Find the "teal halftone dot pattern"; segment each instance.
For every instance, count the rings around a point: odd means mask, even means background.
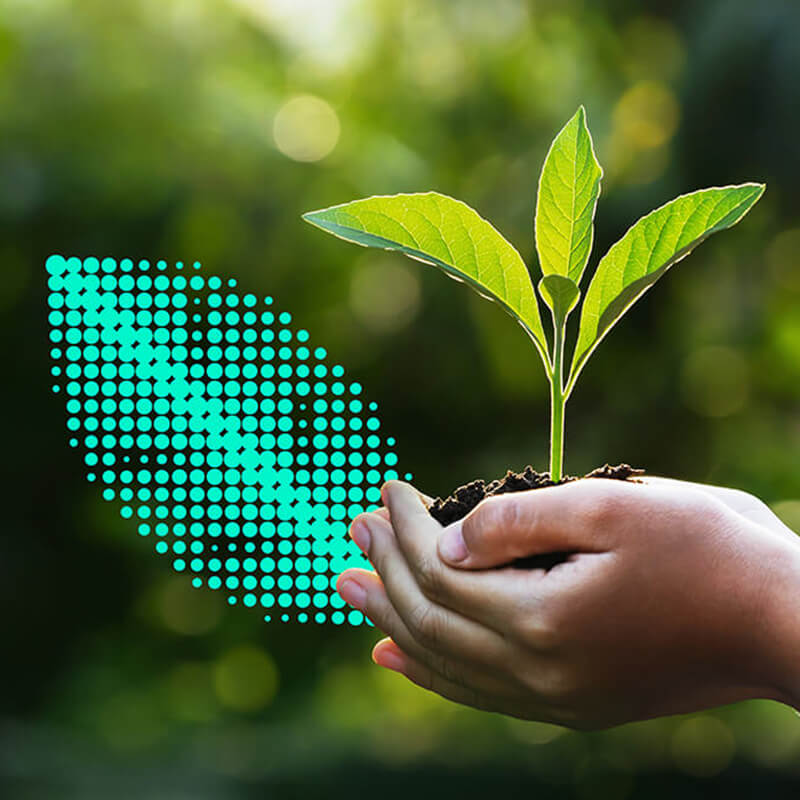
[[[347,380],[343,367],[329,362],[325,348],[312,343],[307,331],[292,325],[291,314],[274,308],[272,299],[238,291],[236,280],[203,275],[198,264],[160,262],[53,256],[47,260],[52,388],[65,399],[70,446],[81,451],[88,478],[142,537],[152,538],[155,551],[196,586],[223,592],[229,603],[258,610],[266,621],[291,621],[358,625],[367,622],[360,612],[349,609],[335,590],[336,576],[348,567],[369,565],[346,534],[353,516],[379,506],[381,482],[398,477],[394,438],[383,436],[376,402],[365,400],[360,384]]]

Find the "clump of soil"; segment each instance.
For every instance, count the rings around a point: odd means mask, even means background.
[[[446,499],[436,498],[429,508],[429,512],[441,525],[448,525],[464,517],[486,497],[513,492],[547,487],[578,480],[577,476],[565,476],[560,482],[553,482],[548,472],[539,473],[529,465],[520,474],[509,470],[503,478],[493,480],[488,484],[482,479],[475,480],[458,488]],[[587,478],[602,478],[624,480],[634,479],[645,471],[623,463],[616,466],[604,465],[583,476]]]

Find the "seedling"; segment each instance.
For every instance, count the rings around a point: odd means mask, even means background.
[[[499,303],[527,332],[542,360],[551,388],[550,478],[556,483],[562,479],[565,406],[589,357],[627,309],[671,267],[712,234],[735,225],[763,195],[765,185],[755,183],[709,188],[680,196],[639,219],[599,261],[582,303],[578,333],[569,368],[565,373],[565,343],[568,318],[581,297],[580,284],[592,250],[595,213],[603,172],[596,158],[582,105],[556,136],[545,159],[539,182],[534,223],[535,242],[542,276],[537,285],[538,294],[551,313],[553,333],[549,342],[542,324],[537,296],[528,268],[515,248],[489,223],[463,202],[435,192],[369,197],[302,215],[307,221],[343,239],[362,245],[398,251],[443,270],[450,276],[468,283],[480,294]]]

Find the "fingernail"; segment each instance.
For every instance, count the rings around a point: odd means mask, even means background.
[[[464,560],[468,555],[468,550],[462,532],[462,524],[456,523],[444,530],[439,539],[438,547],[440,555],[445,561],[452,563],[458,563]]]
[[[375,654],[374,660],[377,665],[398,672],[402,672],[405,666],[405,659],[400,653],[389,647],[385,647]]]
[[[359,610],[363,610],[366,604],[367,594],[366,589],[353,579],[348,578],[342,581],[337,588],[340,595],[345,601],[349,605]]]
[[[355,520],[351,526],[350,533],[352,539],[363,553],[367,554],[369,550],[371,540],[369,528],[363,520]]]

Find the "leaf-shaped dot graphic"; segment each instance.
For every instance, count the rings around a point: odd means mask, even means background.
[[[236,281],[201,275],[199,262],[191,268],[159,262],[51,256],[47,261],[54,391],[64,394],[71,445],[82,451],[89,481],[101,485],[103,499],[119,504],[120,512],[178,572],[190,574],[193,586],[225,592],[229,602],[257,609],[266,620],[362,624],[363,614],[348,609],[335,590],[336,576],[348,566],[369,566],[347,535],[348,522],[358,513],[378,507],[381,482],[398,477],[393,437],[383,437],[376,403],[365,400],[359,383],[347,381],[343,367],[329,364],[325,348],[312,345],[307,331],[291,326],[291,314],[274,310],[272,300],[236,290]]]

